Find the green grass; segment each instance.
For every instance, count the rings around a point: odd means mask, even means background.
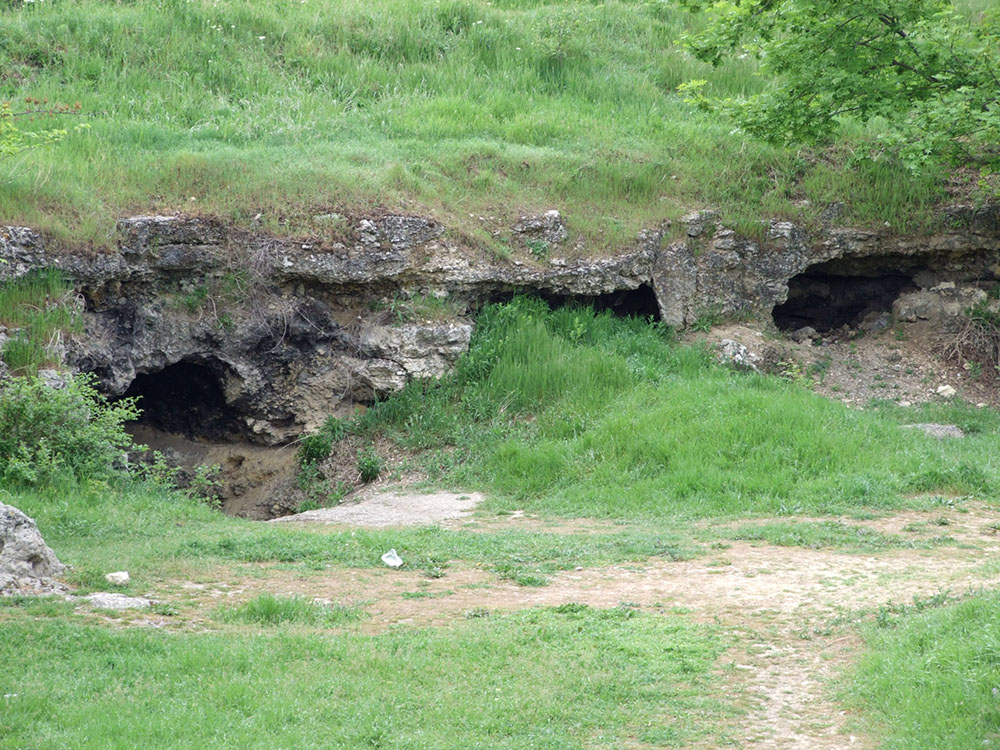
[[[637,527],[625,526],[622,531],[582,535],[520,531],[464,532],[431,527],[384,530],[327,531],[323,528],[298,529],[228,518],[198,502],[153,486],[127,481],[118,486],[99,484],[0,491],[0,501],[17,507],[35,518],[44,536],[63,561],[73,566],[68,579],[85,590],[111,589],[102,576],[110,570],[128,569],[133,579],[126,592],[139,593],[163,577],[186,578],[207,563],[271,563],[295,565],[305,570],[323,571],[338,566],[361,568],[381,567],[380,555],[394,546],[405,561],[405,568],[437,576],[456,560],[480,566],[525,586],[545,583],[548,576],[561,570],[659,558],[670,560],[686,559],[696,554],[696,547],[676,524]]]
[[[538,748],[621,747],[634,741],[675,746],[718,732],[718,722],[732,712],[714,691],[709,674],[723,642],[710,630],[675,617],[639,613],[629,609],[597,610],[573,604],[559,608],[469,619],[441,629],[400,629],[375,637],[343,632],[333,636],[284,631],[277,634],[184,634],[135,629],[122,631],[63,622],[0,619],[0,706],[0,748],[171,748],[228,747],[282,749],[387,747],[404,748]]]
[[[884,738],[880,746],[886,750],[959,750],[1000,747],[1000,701],[997,664],[1000,659],[1000,598],[995,594],[986,594],[952,606],[909,614],[890,627],[874,629],[868,635],[870,651],[863,659],[852,686],[856,704],[874,717],[876,729]]]
[[[943,192],[941,175],[911,176],[889,159],[847,162],[878,137],[878,128],[848,127],[838,144],[823,153],[772,147],[734,133],[732,125],[687,105],[675,88],[689,79],[708,79],[710,94],[738,96],[761,88],[749,60],[711,69],[690,57],[674,42],[703,21],[670,3],[623,0],[602,3],[531,0],[389,0],[326,2],[137,0],[126,4],[91,0],[0,4],[0,99],[80,103],[90,130],[0,164],[0,221],[37,226],[63,242],[108,245],[114,218],[124,213],[179,210],[215,214],[243,223],[260,212],[264,227],[280,232],[328,234],[330,211],[402,210],[432,213],[476,243],[497,245],[490,230],[509,225],[519,213],[559,207],[574,233],[600,252],[631,240],[636,230],[702,206],[719,207],[728,220],[759,234],[762,215],[810,219],[832,200],[847,203],[846,221],[890,225],[901,231],[926,227]],[[24,128],[53,126],[44,119],[17,121]],[[55,125],[72,125],[78,119],[67,115]]]
[[[81,323],[78,313],[71,301],[72,289],[57,269],[43,269],[0,284],[0,324],[16,334],[12,334],[0,353],[14,374],[34,374],[41,366],[58,364],[58,357],[49,350],[62,334],[80,331]]]
[[[914,540],[881,532],[862,526],[848,524],[841,521],[825,521],[821,522],[780,522],[761,524],[745,524],[724,534],[725,538],[736,540],[763,541],[773,545],[803,547],[813,549],[831,548],[867,552],[889,549],[918,548],[953,542],[946,538],[936,538],[932,540]]]
[[[541,303],[520,300],[482,312],[470,353],[460,362],[456,374],[437,383],[417,383],[366,413],[351,428],[364,434],[384,433],[407,448],[429,450],[425,464],[438,481],[490,491],[489,510],[523,509],[544,514],[659,519],[788,514],[842,514],[861,508],[892,508],[908,503],[904,496],[930,493],[993,496],[1000,487],[1000,436],[995,415],[954,406],[946,415],[977,427],[965,441],[939,441],[898,428],[902,417],[893,411],[854,411],[785,380],[730,372],[711,363],[709,353],[673,343],[663,327],[636,319],[623,320],[577,308],[548,311]]]
[[[217,610],[216,617],[223,622],[273,626],[288,623],[313,626],[334,626],[355,621],[363,617],[363,610],[353,606],[334,605],[319,603],[302,596],[279,596],[271,594],[262,594],[240,605],[224,605]]]

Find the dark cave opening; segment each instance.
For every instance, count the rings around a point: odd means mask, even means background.
[[[654,291],[647,285],[643,284],[633,290],[623,290],[597,295],[577,295],[541,294],[540,296],[553,309],[568,306],[591,306],[598,312],[610,311],[616,317],[642,317],[660,321],[660,311]]]
[[[242,437],[244,430],[238,414],[227,402],[218,376],[208,366],[188,361],[181,361],[156,372],[137,375],[125,393],[124,397],[139,397],[138,405],[142,412],[137,422],[165,432],[179,434],[191,439],[203,439],[223,441],[233,441]]]
[[[773,319],[779,330],[794,331],[808,326],[822,333],[832,331],[844,327],[855,328],[872,312],[890,312],[894,301],[903,293],[917,289],[911,274],[889,269],[873,269],[864,273],[846,273],[822,264],[807,270],[789,281],[789,293],[787,301],[773,309]]]

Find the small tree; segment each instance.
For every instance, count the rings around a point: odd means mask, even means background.
[[[71,108],[64,105],[56,105],[49,107],[46,101],[29,98],[25,99],[28,109],[15,112],[10,101],[0,102],[0,159],[18,154],[29,149],[55,143],[65,138],[69,131],[63,128],[52,128],[34,131],[26,131],[19,128],[17,122],[19,118],[53,117],[60,114],[78,114],[81,108],[79,102]],[[72,130],[77,131],[90,127],[86,122],[75,126]]]
[[[759,74],[771,83],[764,92],[744,99],[713,101],[702,94],[703,81],[691,81],[683,87],[699,103],[729,111],[747,132],[778,142],[823,142],[836,132],[843,116],[850,115],[862,121],[884,118],[889,127],[880,140],[914,170],[935,161],[952,160],[994,167],[1000,165],[1000,18],[995,10],[970,21],[957,13],[950,1],[927,0],[682,0],[690,9],[707,12],[710,20],[702,32],[685,37],[685,44],[697,58],[715,65],[730,54],[750,55],[759,60]]]

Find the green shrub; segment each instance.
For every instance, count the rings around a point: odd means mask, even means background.
[[[332,626],[360,619],[364,612],[358,607],[328,604],[311,600],[301,596],[278,596],[270,594],[262,594],[241,605],[223,607],[217,613],[217,617],[224,622],[248,624],[277,625],[284,623],[293,623],[318,626]]]
[[[297,455],[299,463],[301,467],[312,466],[321,462],[327,458],[330,454],[332,449],[332,441],[328,436],[321,432],[303,437],[300,442]]]
[[[67,381],[66,386],[60,389],[51,388],[35,377],[13,378],[0,389],[0,480],[26,484],[46,484],[61,476],[70,476],[79,479],[109,475],[133,442],[124,428],[124,423],[136,419],[140,413],[134,399],[122,399],[112,404],[95,389],[93,375],[81,375]]]
[[[370,446],[358,453],[358,469],[361,481],[365,483],[369,483],[377,479],[381,473],[383,466],[382,460],[375,451],[374,447]]]
[[[339,419],[330,415],[317,433],[302,438],[297,453],[300,466],[304,468],[320,463],[329,457],[334,443],[338,442],[347,435],[347,425]]]

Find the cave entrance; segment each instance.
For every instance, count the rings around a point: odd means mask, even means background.
[[[903,293],[917,289],[911,272],[886,268],[874,268],[850,272],[850,268],[842,269],[833,264],[820,264],[789,280],[789,293],[787,301],[773,309],[773,320],[780,330],[791,331],[810,326],[818,332],[829,332],[843,327],[856,328],[872,312],[890,312],[894,301]]]
[[[600,295],[569,295],[547,294],[540,295],[552,309],[567,306],[591,306],[598,312],[609,311],[617,317],[642,317],[660,321],[659,306],[653,289],[644,284],[633,290],[622,290]]]
[[[239,415],[227,402],[218,376],[208,366],[188,361],[181,361],[157,372],[137,375],[123,396],[139,398],[138,405],[142,412],[137,423],[163,432],[179,434],[191,439],[204,439],[223,442],[238,440],[244,432]]]

